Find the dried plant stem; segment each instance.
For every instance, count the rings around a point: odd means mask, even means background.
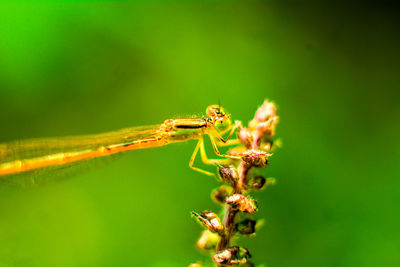
[[[225,228],[225,232],[220,241],[217,247],[217,252],[225,249],[230,245],[230,241],[234,233],[235,220],[237,213],[238,215],[238,210],[234,209],[229,205],[225,205],[225,212],[223,222]],[[245,187],[247,180],[247,175],[251,167],[251,166],[242,160],[238,168],[239,176],[239,181],[235,184],[234,193],[241,194],[245,193]]]

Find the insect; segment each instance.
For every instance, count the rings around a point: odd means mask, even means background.
[[[214,150],[217,155],[224,158],[237,158],[236,156],[222,155],[219,151],[218,146],[234,144],[237,140],[227,140],[232,136],[234,132],[241,124],[239,121],[232,122],[229,114],[225,113],[224,109],[218,105],[212,105],[206,108],[206,116],[197,118],[191,118],[169,119],[158,125],[128,128],[116,131],[94,135],[65,137],[61,138],[45,139],[35,139],[23,141],[17,141],[10,143],[0,144],[0,179],[5,176],[14,174],[18,174],[34,170],[39,171],[47,167],[67,165],[71,163],[103,157],[131,150],[148,148],[162,146],[172,143],[181,142],[194,139],[199,140],[190,159],[189,166],[193,169],[207,175],[214,176],[212,173],[193,166],[196,156],[200,150],[202,161],[206,164],[213,164],[222,159],[208,159],[205,151],[203,138],[204,134],[209,136]],[[228,133],[228,137],[224,138],[223,135]]]

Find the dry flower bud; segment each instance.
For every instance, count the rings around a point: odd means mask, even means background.
[[[276,146],[275,142],[274,141],[270,139],[266,139],[261,142],[260,147],[259,145],[260,150],[265,151],[273,151]]]
[[[231,251],[227,249],[226,249],[218,253],[216,253],[213,257],[213,259],[216,263],[221,264],[229,264],[234,255],[235,254]]]
[[[243,235],[252,235],[255,233],[256,229],[256,223],[257,223],[255,219],[252,219],[248,218],[236,224],[236,232]]]
[[[222,185],[212,191],[211,196],[212,199],[218,204],[225,204],[225,198],[232,194],[233,190],[233,188],[227,185]]]
[[[220,236],[216,233],[213,233],[208,230],[203,230],[205,231],[202,231],[201,235],[196,244],[196,247],[202,250],[214,250],[220,240]]]
[[[204,211],[199,214],[195,212],[193,212],[191,213],[195,216],[199,223],[200,223],[205,227],[212,232],[220,233],[223,229],[224,227],[219,218],[214,212],[210,211]]]
[[[255,114],[254,120],[261,122],[265,121],[270,118],[276,116],[276,111],[277,109],[274,103],[267,100],[265,100],[261,107],[259,107]]]
[[[259,148],[260,150],[268,152],[272,152],[273,151],[277,148],[282,146],[282,140],[279,138],[274,140],[271,138],[266,138],[262,140],[261,141]]]
[[[257,206],[256,201],[245,196],[241,194],[233,194],[225,199],[225,202],[232,206],[232,207],[237,209],[243,212],[251,214],[255,212],[257,210]]]
[[[278,117],[274,117],[267,120],[268,121],[258,123],[256,127],[257,132],[259,132],[261,136],[265,138],[274,136],[277,123],[278,123]]]
[[[238,137],[238,138],[245,147],[249,149],[250,148],[253,141],[253,137],[251,131],[247,128],[240,128],[237,135]]]
[[[257,168],[264,168],[269,163],[268,160],[268,156],[272,155],[271,154],[261,151],[252,150],[248,150],[248,151],[243,152],[239,155],[242,157],[242,160],[251,165]]]
[[[269,138],[275,135],[275,130],[277,123],[278,125],[279,118],[276,114],[276,107],[273,103],[266,100],[263,104],[257,111],[253,120],[249,122],[249,127],[252,132],[253,139],[258,146],[262,139]]]
[[[226,166],[219,165],[218,168],[219,174],[221,178],[223,181],[228,183],[229,184],[234,185],[235,183],[238,179],[238,172],[234,165],[224,165]]]
[[[251,256],[247,249],[238,247],[239,246],[232,246],[234,247],[229,247],[221,252],[217,253],[213,256],[213,259],[216,263],[221,264],[231,265],[244,264],[248,261],[246,260],[251,257]]]

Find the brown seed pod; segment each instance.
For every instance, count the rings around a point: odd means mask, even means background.
[[[232,194],[233,190],[233,188],[227,185],[222,185],[212,191],[211,196],[211,197],[216,203],[221,205],[225,204],[225,198]]]
[[[238,179],[239,177],[237,169],[232,165],[228,165],[222,166],[224,165],[218,165],[218,171],[220,176],[222,180],[223,181],[231,185],[234,185]]]
[[[235,227],[236,232],[242,235],[253,235],[255,234],[257,221],[254,219],[248,218],[236,224]]]
[[[204,211],[199,214],[195,212],[191,212],[195,217],[199,223],[212,232],[217,233],[222,233],[224,227],[221,221],[217,215],[214,212],[210,211]]]
[[[265,152],[263,151],[250,150],[243,152],[239,155],[241,156],[243,161],[244,161],[248,164],[257,168],[263,168],[268,165],[268,158],[271,154]]]
[[[217,253],[213,256],[213,259],[216,263],[221,264],[231,265],[244,264],[248,261],[246,260],[251,257],[250,253],[249,252],[246,248],[242,248],[237,246],[232,246],[234,247],[229,247],[226,249]]]
[[[257,204],[255,200],[247,197],[241,194],[233,194],[225,199],[225,202],[230,205],[234,208],[246,213],[252,214],[253,213],[257,210]]]

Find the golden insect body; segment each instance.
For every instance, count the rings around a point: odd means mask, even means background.
[[[188,165],[193,169],[208,175],[215,175],[193,166],[194,160],[199,150],[204,163],[209,164],[213,164],[219,160],[208,159],[205,153],[203,138],[204,135],[209,135],[215,152],[218,156],[225,157],[234,157],[220,154],[217,143],[220,145],[224,145],[234,132],[241,125],[237,120],[233,125],[229,115],[225,113],[221,107],[214,105],[207,108],[207,116],[199,118],[170,119],[159,125],[142,127],[128,128],[117,131],[95,135],[47,139],[41,139],[22,141],[4,144],[0,144],[0,176],[20,173],[34,170],[38,170],[46,167],[62,165],[74,162],[102,157],[131,150],[141,149],[162,146],[176,142],[181,142],[194,139],[199,139],[198,143]],[[230,133],[226,139],[221,136],[228,132]]]

